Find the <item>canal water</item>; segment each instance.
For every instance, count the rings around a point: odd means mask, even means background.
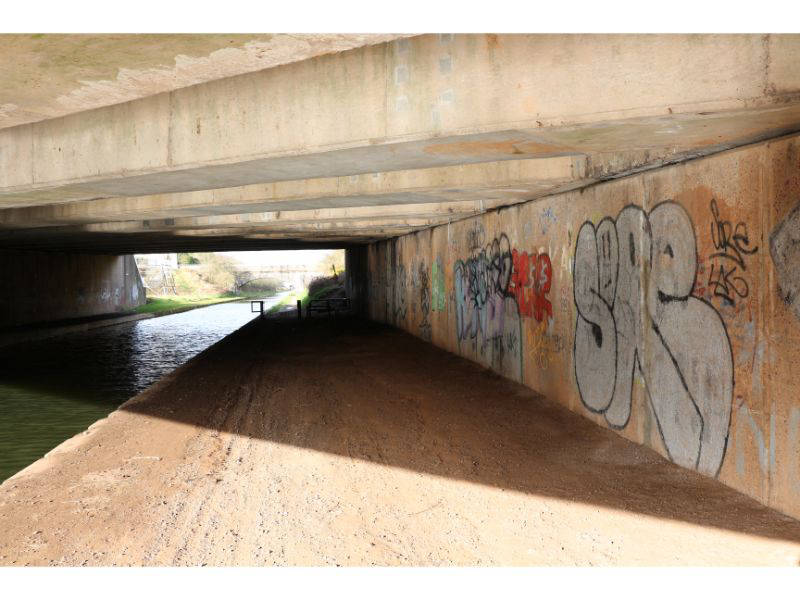
[[[211,345],[253,319],[249,302],[230,302],[165,316],[0,348],[0,481],[4,480],[41,457],[63,441],[84,430],[95,421],[106,416],[124,402]],[[265,307],[275,305],[283,295],[265,299]]]

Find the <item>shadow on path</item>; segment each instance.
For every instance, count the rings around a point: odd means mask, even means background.
[[[649,449],[630,442],[522,386],[398,330],[358,319],[266,320],[256,320],[215,345],[123,406],[124,410],[201,426],[223,422],[221,429],[242,435],[490,486],[768,537],[800,542],[800,523],[708,478],[676,466]],[[246,393],[232,394],[248,404],[245,419],[229,419],[232,386]]]

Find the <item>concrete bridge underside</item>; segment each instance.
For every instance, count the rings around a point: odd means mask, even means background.
[[[583,35],[421,35],[324,54],[268,68],[0,130],[0,247],[107,253],[346,246],[385,239],[610,178],[800,130],[800,37],[788,35],[679,36]]]

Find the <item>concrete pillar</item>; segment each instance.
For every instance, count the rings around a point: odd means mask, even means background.
[[[367,312],[368,301],[367,294],[368,290],[367,281],[367,250],[366,246],[357,246],[345,250],[345,284],[348,297],[355,314],[366,316]]]

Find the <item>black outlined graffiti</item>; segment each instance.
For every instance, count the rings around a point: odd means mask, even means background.
[[[432,311],[437,311],[441,312],[445,310],[446,305],[445,282],[445,276],[442,264],[441,257],[437,256],[432,265],[432,280],[431,284],[432,292]]]
[[[486,239],[486,234],[483,225],[477,222],[472,224],[466,235],[466,245],[469,251],[479,251],[484,247]]]
[[[394,315],[395,323],[405,320],[407,312],[406,299],[406,289],[407,283],[405,266],[401,263],[399,263],[396,268],[395,282],[394,289],[395,294],[394,301]]]
[[[431,339],[431,325],[429,321],[429,315],[431,306],[430,297],[430,287],[427,269],[424,260],[421,260],[417,266],[415,273],[415,286],[418,288],[420,296],[420,303],[421,321],[419,325],[420,333],[422,338],[428,341]]]
[[[473,339],[479,354],[487,358],[490,364],[500,372],[522,380],[521,322],[516,299],[509,291],[513,265],[511,245],[506,234],[501,234],[484,247],[473,250],[471,257],[463,261],[458,259],[454,266],[454,280],[457,338],[459,342]]]
[[[710,210],[712,214],[711,233],[712,241],[716,252],[710,255],[711,265],[707,285],[714,295],[722,298],[730,304],[734,304],[734,297],[745,298],[749,295],[749,286],[747,281],[743,276],[746,270],[745,257],[754,254],[758,251],[758,247],[752,247],[746,223],[739,221],[734,227],[731,222],[720,218],[719,209],[715,199],[710,201]]]
[[[697,253],[693,226],[686,211],[675,202],[661,202],[649,214],[633,204],[622,209],[615,220],[604,218],[597,226],[587,221],[581,226],[576,243],[573,276],[574,301],[578,311],[573,352],[576,379],[582,403],[593,412],[602,413],[610,426],[620,429],[626,426],[631,414],[633,376],[636,370],[641,374],[666,449],[672,461],[714,477],[719,471],[726,449],[733,391],[733,361],[730,341],[723,320],[712,304],[691,295],[697,269]]]

